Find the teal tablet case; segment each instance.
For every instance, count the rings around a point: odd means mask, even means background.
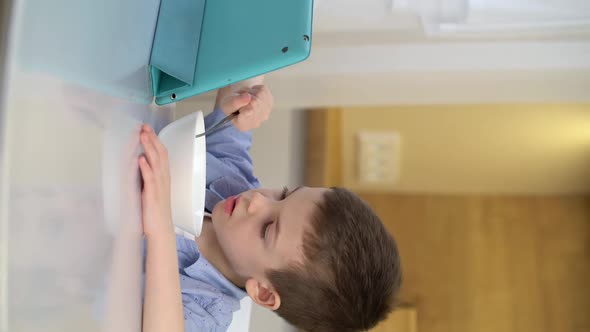
[[[313,0],[161,0],[150,62],[150,72],[153,92],[157,104],[161,105],[177,101],[275,70],[304,60],[309,56],[311,47]]]

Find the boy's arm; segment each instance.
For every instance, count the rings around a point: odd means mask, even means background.
[[[174,229],[171,216],[170,189],[170,173],[167,152],[151,128],[145,124],[140,135],[145,154],[139,158],[139,164],[144,184],[142,195],[142,221],[147,244],[145,291],[143,310],[143,332],[184,332],[183,307],[180,286]]]
[[[252,136],[251,132],[241,132],[231,124],[227,127],[206,138],[207,185],[219,178],[223,177],[228,175],[228,168],[231,174],[236,174],[243,178],[254,187],[259,185],[257,178],[254,175],[254,169],[252,160],[249,152],[252,142]],[[219,108],[205,118],[205,126],[208,127],[214,124],[224,117],[224,114]]]
[[[222,174],[224,168],[219,166],[219,162],[231,168],[253,186],[259,186],[258,181],[253,173],[253,165],[249,152],[252,142],[252,135],[249,130],[257,127],[268,118],[273,106],[273,97],[268,88],[263,85],[248,86],[248,84],[257,84],[262,83],[262,76],[254,79],[243,82],[238,86],[233,85],[219,90],[217,97],[214,111],[205,118],[205,128],[211,127],[236,110],[240,110],[240,112],[233,124],[206,138],[208,179],[214,179],[227,174]]]
[[[180,332],[184,331],[183,309],[181,298],[181,294],[177,260],[175,235],[173,231],[162,234],[153,236],[147,238],[146,274],[145,283],[145,295],[143,311],[143,332]]]

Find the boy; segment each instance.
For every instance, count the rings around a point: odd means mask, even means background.
[[[227,114],[240,108],[240,114],[231,126],[207,138],[207,175],[206,208],[211,214],[203,223],[201,236],[193,240],[175,236],[170,213],[170,184],[167,152],[148,125],[142,128],[141,141],[146,154],[138,160],[145,186],[142,195],[143,226],[147,241],[146,278],[143,323],[143,331],[225,331],[231,320],[233,311],[239,310],[239,300],[247,295],[258,304],[275,311],[290,323],[307,331],[362,331],[373,327],[392,310],[401,282],[401,269],[396,244],[372,210],[354,194],[342,188],[313,188],[301,187],[279,190],[260,189],[258,181],[254,176],[249,150],[251,137],[247,130],[254,128],[267,118],[272,106],[272,96],[266,86],[256,86],[246,92],[232,95],[228,88],[219,91],[215,111],[205,118],[207,128]]]

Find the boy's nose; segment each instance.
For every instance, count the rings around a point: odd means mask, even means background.
[[[247,210],[248,214],[254,214],[259,211],[259,210],[265,206],[268,200],[265,196],[258,192],[254,192],[251,197],[249,206],[248,206]]]

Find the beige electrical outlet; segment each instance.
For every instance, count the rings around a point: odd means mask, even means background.
[[[400,135],[396,132],[380,132],[364,131],[358,133],[358,149],[357,154],[358,176],[360,184],[394,184],[397,180],[399,176],[400,140]]]

